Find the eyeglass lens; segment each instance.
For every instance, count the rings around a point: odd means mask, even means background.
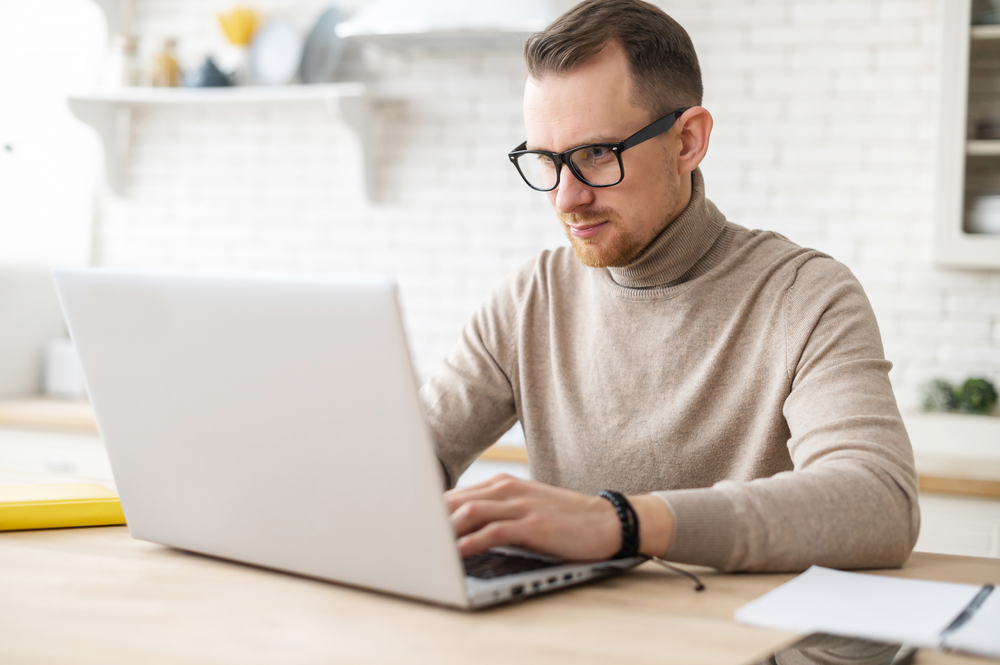
[[[588,146],[575,149],[568,156],[576,175],[588,184],[600,186],[616,184],[622,177],[620,163],[615,153],[609,147],[597,146]],[[556,162],[549,155],[536,153],[525,153],[517,158],[518,167],[529,184],[538,189],[549,190],[555,187],[557,176]]]

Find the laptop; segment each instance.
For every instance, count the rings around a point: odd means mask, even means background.
[[[393,280],[379,276],[183,273],[97,269],[56,269],[53,278],[76,347],[132,537],[198,553],[467,610],[501,603],[623,572],[645,558],[570,564],[524,550],[497,548],[465,562],[459,554],[443,497],[443,476],[423,414]]]

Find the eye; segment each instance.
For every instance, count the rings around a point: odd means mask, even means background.
[[[554,169],[554,161],[550,156],[542,154],[536,154],[538,164],[541,168],[548,169]]]
[[[600,146],[593,146],[579,150],[574,156],[575,160],[583,164],[590,164],[594,165],[603,163],[613,158],[613,153],[609,148]]]

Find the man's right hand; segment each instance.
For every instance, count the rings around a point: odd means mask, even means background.
[[[603,560],[613,556],[621,549],[622,537],[621,525],[615,509],[606,499],[536,482],[501,474],[475,485],[450,491],[445,494],[461,554],[467,556],[501,545],[519,546],[566,560]],[[640,553],[661,556],[666,553],[673,527],[672,514],[663,501],[652,495],[628,497],[640,520]]]

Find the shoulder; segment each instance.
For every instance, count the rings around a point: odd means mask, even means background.
[[[773,231],[752,230],[727,221],[724,233],[728,247],[725,260],[716,268],[727,287],[742,292],[746,290],[773,298],[789,292],[800,279],[799,272],[803,270],[811,277],[810,282],[822,281],[822,275],[841,265],[825,254],[817,250],[801,246],[782,235]]]
[[[846,265],[828,256],[817,252],[807,257],[795,267],[794,275],[788,291],[789,308],[805,311],[828,307],[838,302],[855,301],[859,306],[863,301],[864,307],[870,309],[862,286],[859,281]]]
[[[748,283],[755,281],[767,283],[763,288],[784,300],[785,314],[792,328],[808,326],[833,309],[869,318],[871,308],[860,282],[847,266],[819,250],[801,246],[780,234],[772,231],[750,230],[731,223],[734,235],[734,259],[738,266],[734,271]]]
[[[532,299],[547,298],[554,290],[561,290],[567,284],[578,283],[588,269],[580,264],[570,247],[563,246],[552,250],[545,250],[536,256],[524,262],[504,279],[495,291],[495,295],[509,300],[512,304],[521,305]]]
[[[884,353],[877,319],[861,284],[848,267],[828,256],[817,253],[798,264],[785,294],[784,307],[788,370],[797,377],[809,367],[820,368],[860,360],[884,361]]]
[[[781,234],[773,231],[751,230],[735,224],[726,223],[733,235],[732,246],[735,260],[746,269],[758,272],[767,270],[780,280],[785,288],[800,294],[814,294],[818,291],[826,291],[836,287],[852,286],[860,289],[860,284],[848,267],[822,251],[800,245]]]
[[[732,245],[740,263],[755,265],[759,267],[770,266],[781,269],[788,274],[793,275],[801,265],[815,258],[829,259],[829,256],[817,250],[799,245],[783,235],[773,231],[754,229],[752,230],[727,221],[727,231],[733,235]]]
[[[517,323],[526,304],[534,300],[547,298],[553,289],[555,284],[563,280],[563,274],[572,267],[566,260],[564,248],[546,250],[522,263],[507,275],[496,285],[480,307],[476,318],[491,320],[496,325],[508,329]],[[572,259],[572,251],[568,258]]]

